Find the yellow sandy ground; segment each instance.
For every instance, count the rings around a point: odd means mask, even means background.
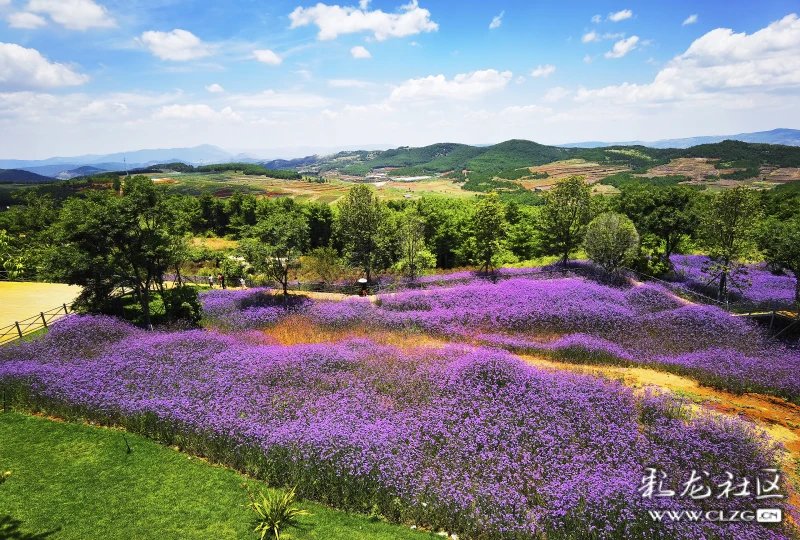
[[[76,298],[80,291],[80,287],[61,284],[18,282],[6,282],[0,281],[0,328],[10,325],[17,321],[37,315],[41,312],[55,308],[65,303],[69,304]]]

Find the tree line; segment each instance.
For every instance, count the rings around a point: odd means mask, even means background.
[[[543,205],[533,207],[505,201],[494,191],[468,200],[428,196],[415,200],[383,201],[369,185],[356,184],[337,205],[255,197],[237,192],[223,200],[206,193],[197,198],[179,194],[142,176],[128,177],[119,191],[101,190],[60,202],[47,195],[28,191],[10,211],[0,214],[0,264],[16,273],[35,272],[39,278],[83,286],[80,303],[94,311],[111,310],[109,298],[122,287],[134,291],[148,326],[152,290],[172,317],[197,317],[196,292],[165,288],[165,275],[178,282],[188,263],[213,260],[213,266],[232,279],[251,271],[280,283],[286,294],[290,277],[304,266],[324,282],[337,278],[336,268],[350,267],[371,281],[380,273],[390,272],[414,279],[430,268],[474,267],[482,272],[544,256],[555,256],[565,267],[581,251],[612,273],[625,264],[656,276],[671,271],[671,254],[698,250],[710,255],[709,274],[714,276],[719,296],[726,297],[732,281],[738,279],[743,262],[763,258],[775,268],[800,273],[800,190],[785,189],[760,192],[741,187],[712,194],[680,185],[625,184],[616,196],[594,196],[582,176],[563,179],[542,195]],[[236,239],[239,246],[223,253],[193,247],[189,238],[209,235]]]

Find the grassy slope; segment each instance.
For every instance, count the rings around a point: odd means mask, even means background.
[[[242,506],[248,502],[241,484],[245,478],[233,471],[216,467],[133,434],[125,434],[133,452],[127,455],[123,432],[84,425],[62,423],[15,413],[0,414],[0,471],[11,470],[13,475],[0,488],[0,538],[39,538],[47,532],[60,539],[127,538],[191,539],[257,538],[251,533],[250,512]],[[314,515],[301,518],[301,528],[289,530],[286,539],[431,539],[432,535],[303,502],[302,506]]]

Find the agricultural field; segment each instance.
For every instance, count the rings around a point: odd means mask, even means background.
[[[785,167],[787,168],[762,168],[762,179],[771,183],[784,183],[800,181],[800,168]]]
[[[691,178],[694,182],[709,181],[718,181],[720,174],[734,172],[734,169],[716,169],[714,166],[716,160],[712,160],[707,158],[679,158],[671,161],[669,164],[662,165],[652,168],[646,173],[639,176],[648,178],[660,176],[675,175],[681,175]]]
[[[210,192],[220,198],[228,197],[235,191],[254,194],[258,197],[289,197],[299,201],[333,204],[345,196],[354,183],[363,183],[364,179],[360,177],[352,177],[349,182],[335,177],[329,177],[327,183],[320,183],[304,180],[287,180],[244,175],[228,172],[205,174],[156,174],[151,176],[155,183],[168,184],[180,193],[197,196],[206,191]],[[432,177],[433,178],[414,181],[403,181],[389,180],[373,184],[377,190],[377,194],[381,200],[396,200],[405,198],[409,195],[416,197],[428,195],[439,195],[468,198],[475,194],[465,191],[448,179]]]
[[[746,170],[742,168],[715,168],[720,160],[707,158],[679,158],[672,160],[667,164],[657,166],[650,169],[645,173],[635,175],[642,178],[652,178],[660,176],[681,175],[691,179],[685,183],[691,185],[712,185],[718,188],[728,188],[740,185],[747,185],[764,188],[769,188],[779,184],[800,181],[800,169],[791,167],[784,168],[769,166],[761,166],[754,177],[740,180],[722,178],[722,175],[728,175]]]
[[[608,176],[628,171],[628,167],[612,166],[592,162],[582,159],[571,159],[529,168],[532,173],[547,173],[549,177],[541,179],[521,179],[520,181],[526,188],[531,189],[539,188],[543,190],[547,190],[555,184],[557,180],[572,176],[585,176],[588,183],[593,184]]]
[[[423,278],[428,288],[344,301],[296,297],[287,307],[265,289],[205,292],[203,329],[149,332],[104,316],[73,316],[54,326],[46,336],[0,349],[0,384],[12,409],[124,428],[280,487],[293,485],[304,499],[387,521],[467,539],[600,537],[605,538],[797,538],[797,460],[800,456],[800,384],[797,352],[764,335],[757,325],[718,308],[691,303],[656,285],[632,283],[612,287],[577,274],[554,274],[544,269],[505,269],[496,284],[463,272]],[[677,495],[693,471],[707,471],[702,481],[717,493],[726,478],[762,482],[776,468],[780,497],[768,502],[789,517],[781,523],[655,523],[649,510],[687,507],[713,511],[758,508],[756,496],[696,498]],[[675,498],[645,497],[649,469],[665,472],[663,488],[675,490]]]

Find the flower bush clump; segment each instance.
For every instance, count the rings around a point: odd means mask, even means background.
[[[288,304],[283,304],[282,297],[276,297],[266,288],[253,288],[242,290],[219,289],[206,291],[200,294],[204,318],[209,325],[223,330],[240,331],[263,328],[277,322],[288,314],[302,309],[309,301],[303,297],[291,297]]]
[[[753,509],[759,503],[754,498],[650,499],[639,491],[648,466],[665,471],[664,487],[680,492],[692,470],[707,471],[706,483],[717,487],[730,473],[740,480],[779,465],[779,448],[762,432],[741,421],[694,413],[679,400],[660,394],[637,395],[621,384],[566,372],[553,373],[528,366],[503,350],[457,345],[434,349],[397,349],[362,339],[335,344],[286,346],[264,345],[234,335],[201,330],[168,333],[145,332],[101,317],[73,317],[54,325],[49,336],[0,349],[0,385],[8,400],[17,407],[122,426],[248,472],[278,486],[297,486],[298,495],[348,510],[376,511],[389,519],[452,532],[467,538],[790,538],[789,525],[750,523],[654,523],[646,512],[651,509]],[[771,500],[769,505],[794,515],[789,502]],[[83,331],[76,347],[65,337]],[[604,300],[624,293],[595,291]],[[479,302],[479,292],[464,291]]]
[[[756,391],[779,396],[800,403],[799,353],[766,338],[754,323],[712,306],[685,303],[661,287],[649,284],[626,289],[609,287],[580,278],[532,279],[514,278],[496,283],[474,282],[449,288],[405,292],[382,297],[378,305],[355,301],[311,306],[306,313],[319,324],[345,327],[357,324],[384,328],[420,330],[482,342],[509,349],[546,354],[573,362],[655,366],[692,377],[704,384],[736,392]]]
[[[765,263],[747,265],[745,268],[746,274],[739,284],[738,289],[735,285],[731,290],[736,294],[733,299],[746,302],[760,304],[790,304],[794,303],[795,278],[789,273],[775,274],[769,271]],[[703,267],[708,261],[708,257],[699,255],[673,255],[671,259],[676,271],[680,283],[691,289],[701,292],[707,292],[707,286],[710,276],[703,272]]]

